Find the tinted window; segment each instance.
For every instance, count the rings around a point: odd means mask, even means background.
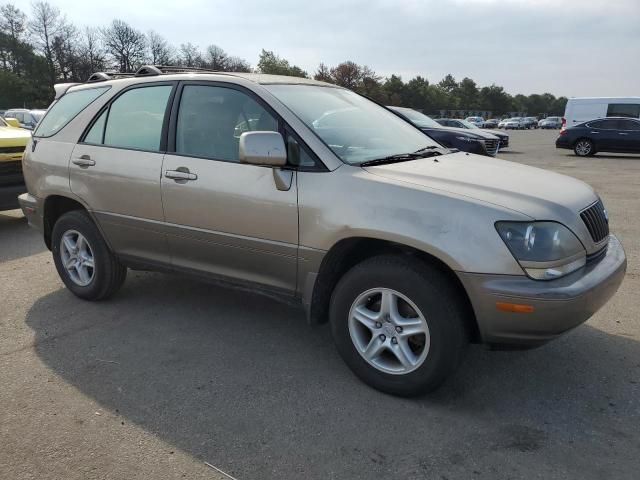
[[[90,130],[85,137],[84,142],[87,143],[98,144],[102,144],[105,122],[107,115],[107,110],[105,110],[98,119],[93,125]]]
[[[617,121],[615,120],[596,120],[598,121],[593,121],[587,124],[588,128],[604,129],[608,129],[610,130],[617,129]]]
[[[623,117],[640,118],[640,104],[609,104],[607,110],[607,117]]]
[[[278,121],[251,97],[235,89],[211,86],[187,85],[183,90],[181,97],[176,130],[176,153],[230,161],[239,161],[239,140],[242,133],[250,131],[278,131]]]
[[[638,122],[630,120],[618,120],[618,128],[622,130],[640,130],[640,122]]]
[[[173,87],[169,85],[159,85],[132,89],[122,94],[110,105],[104,137],[104,145],[152,151],[160,151],[160,146],[165,112],[170,94]]]
[[[52,105],[34,133],[34,136],[45,137],[52,136],[60,130],[77,115],[100,96],[106,92],[110,87],[106,86],[101,87],[68,92]]]

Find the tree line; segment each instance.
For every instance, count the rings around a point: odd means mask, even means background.
[[[121,20],[115,19],[109,24],[101,28],[79,27],[70,22],[59,9],[43,0],[33,2],[29,15],[10,3],[0,6],[0,107],[9,108],[25,106],[33,108],[46,107],[53,98],[53,84],[61,82],[83,82],[94,72],[105,71],[134,72],[143,64],[170,65],[220,71],[255,72],[312,78],[346,87],[384,104],[408,106],[429,113],[454,112],[490,112],[495,116],[518,112],[533,115],[563,113],[567,99],[549,93],[513,96],[497,85],[479,87],[470,77],[458,81],[450,74],[437,83],[430,83],[424,76],[417,76],[405,82],[399,75],[383,77],[367,66],[348,60],[332,67],[321,63],[315,72],[310,73],[268,50],[261,50],[255,68],[245,59],[229,54],[220,46],[212,44],[202,49],[190,42],[174,46],[156,31],[143,32]]]

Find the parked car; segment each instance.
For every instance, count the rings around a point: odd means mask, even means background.
[[[544,129],[558,129],[562,127],[562,121],[561,117],[551,116],[546,118],[539,121],[538,124],[539,128]]]
[[[31,136],[30,132],[19,127],[16,119],[0,119],[0,211],[18,208],[18,195],[27,191],[24,181],[22,169],[22,156],[26,146]]]
[[[466,121],[475,125],[479,128],[484,128],[484,124],[485,122],[483,117],[479,116],[470,116],[465,119]]]
[[[640,118],[640,97],[591,97],[587,98],[569,98],[566,105],[563,120],[563,128],[574,126],[588,121],[606,117],[617,117]]]
[[[556,148],[573,149],[577,156],[590,156],[600,152],[640,153],[640,120],[621,117],[611,117],[595,120],[561,130],[556,143]]]
[[[441,125],[449,127],[468,129],[476,131],[477,130],[481,130],[474,124],[465,120],[453,119],[442,118],[434,120]],[[486,132],[498,137],[500,141],[499,146],[499,150],[509,147],[509,136],[506,132],[494,131]]]
[[[515,117],[504,120],[503,127],[501,128],[508,129],[516,129],[520,130],[525,128],[524,126],[523,119],[520,117]]]
[[[21,127],[26,129],[33,130],[37,125],[41,118],[43,117],[46,110],[39,110],[17,109],[10,109],[5,112],[4,117],[7,118],[13,118],[17,119]]]
[[[538,127],[538,121],[537,117],[524,117],[522,120],[523,128],[528,129],[537,129]]]
[[[432,390],[453,373],[469,340],[494,345],[536,346],[584,322],[613,296],[625,274],[626,258],[620,242],[609,233],[603,204],[592,188],[581,181],[546,170],[446,149],[386,108],[344,88],[308,79],[256,74],[213,73],[163,74],[163,69],[149,65],[136,74],[113,81],[114,75],[94,74],[86,84],[57,86],[57,99],[38,126],[23,158],[28,192],[19,199],[29,223],[41,231],[61,279],[70,292],[86,300],[106,299],[124,284],[128,268],[171,270],[229,281],[244,288],[247,305],[253,301],[248,288],[280,295],[302,304],[311,323],[329,321],[338,351],[355,374],[375,388],[403,396]],[[243,122],[246,129],[236,138],[236,127]]]
[[[490,133],[486,133],[479,130],[471,132],[463,128],[456,128],[444,127],[429,117],[413,109],[402,107],[394,107],[392,106],[388,108],[398,115],[418,128],[440,144],[450,148],[456,148],[463,151],[480,155],[495,156],[499,148],[499,138]]]
[[[500,121],[499,119],[487,119],[489,120],[485,121],[484,128],[487,129],[494,129],[498,128],[498,125]]]

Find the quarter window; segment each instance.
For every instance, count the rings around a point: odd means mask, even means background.
[[[109,86],[72,91],[64,95],[56,102],[51,107],[40,123],[33,135],[37,137],[49,137],[55,134],[59,131],[76,116],[89,105],[108,90]]]
[[[621,117],[640,118],[640,104],[609,104],[607,110],[607,117]]]
[[[250,131],[278,131],[278,121],[256,101],[246,94],[235,89],[213,86],[187,85],[183,88],[178,115],[176,133],[176,153],[235,162],[239,162],[239,140],[242,133]]]
[[[104,145],[150,151],[159,151],[162,137],[162,128],[168,100],[173,87],[169,85],[159,85],[137,88],[127,91],[118,97],[111,105],[108,112],[104,134]],[[96,138],[92,129],[89,134]],[[102,122],[99,118],[97,123]]]

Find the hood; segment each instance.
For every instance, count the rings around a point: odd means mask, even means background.
[[[459,152],[452,154],[406,162],[375,166],[364,168],[370,173],[405,183],[467,197],[500,206],[520,213],[537,220],[556,220],[566,224],[575,222],[577,213],[597,200],[597,196],[590,186],[579,180],[549,171],[498,159]]]
[[[483,132],[502,138],[506,138],[510,136],[508,134],[504,132],[487,130],[482,130]]]
[[[476,137],[477,138],[487,139],[491,139],[495,140],[497,138],[494,134],[478,129],[471,129],[452,127],[447,127],[443,126],[437,130],[442,130],[462,133],[463,134]],[[432,130],[436,130],[435,126],[434,128],[429,127],[427,128],[420,128],[424,131]]]
[[[8,145],[7,141],[15,139],[14,144],[19,145],[25,145],[31,137],[31,132],[27,130],[19,128],[11,127],[0,127],[0,140],[3,144]]]

